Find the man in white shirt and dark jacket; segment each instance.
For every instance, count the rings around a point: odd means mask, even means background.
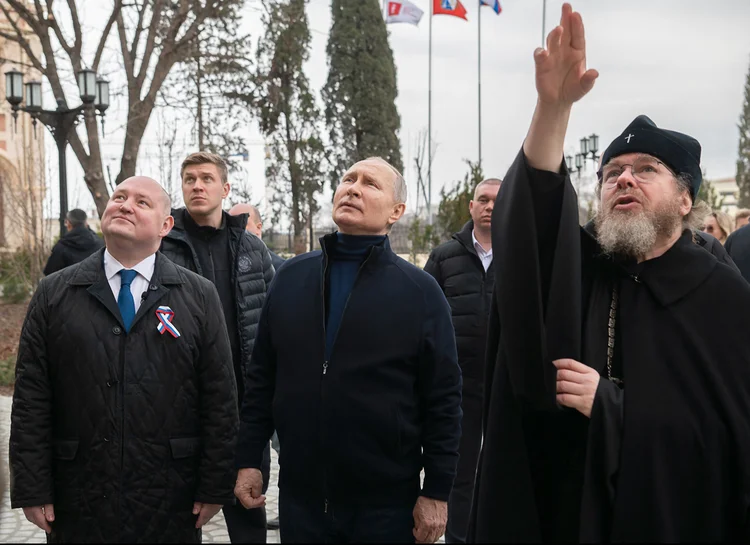
[[[12,507],[23,508],[26,518],[48,533],[48,541],[55,543],[201,543],[201,527],[226,503],[233,502],[234,462],[238,417],[230,348],[219,298],[212,283],[174,264],[156,250],[172,225],[169,197],[154,180],[135,176],[117,185],[101,218],[106,247],[81,262],[42,279],[30,302],[19,345],[11,422],[10,453]]]
[[[446,543],[465,543],[473,492],[476,468],[481,442],[482,401],[487,323],[494,282],[494,269],[492,265],[491,218],[497,193],[501,183],[500,179],[490,178],[479,183],[475,189],[469,212],[472,218],[451,240],[435,248],[423,269],[434,277],[445,294],[451,308],[459,361],[462,372],[462,432],[457,473],[449,502],[446,535]]]
[[[701,219],[701,205],[694,202],[701,182],[700,143],[688,135],[660,128],[645,116],[638,116],[604,151],[598,175],[599,211],[592,230],[579,227],[577,199],[562,157],[571,107],[593,87],[598,72],[587,70],[583,19],[564,3],[561,24],[548,35],[547,48],[535,51],[537,106],[524,146],[505,177],[494,211],[492,231],[496,265],[496,286],[489,327],[483,449],[477,474],[472,538],[479,542],[748,542],[750,536],[750,287],[734,268],[720,262],[696,240],[691,230]],[[621,81],[624,86],[649,85],[649,81]]]
[[[333,218],[340,231],[321,239],[323,250],[298,256],[286,262],[275,278],[264,305],[244,397],[238,453],[239,475],[235,493],[247,508],[263,503],[263,481],[259,470],[265,446],[276,428],[280,443],[280,532],[284,542],[435,542],[444,532],[448,499],[455,474],[460,434],[461,379],[449,306],[434,278],[392,253],[387,234],[405,210],[406,186],[399,172],[382,159],[374,158],[356,163],[343,177],[334,195]],[[420,471],[424,468],[424,483],[420,486]]]

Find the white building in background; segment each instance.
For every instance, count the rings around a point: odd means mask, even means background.
[[[722,200],[721,210],[733,216],[736,212],[738,208],[737,203],[739,195],[739,189],[734,177],[730,177],[711,181],[711,184],[716,192]]]

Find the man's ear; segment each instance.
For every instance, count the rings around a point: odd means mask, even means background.
[[[163,238],[171,231],[174,225],[174,218],[170,215],[165,218],[159,234],[160,237]]]
[[[228,182],[223,184],[223,192],[222,196],[223,200],[225,197],[226,199],[229,194],[231,187],[229,183]]]
[[[399,203],[393,206],[391,214],[388,219],[389,226],[391,226],[397,222],[401,218],[405,212],[406,207],[405,203]]]

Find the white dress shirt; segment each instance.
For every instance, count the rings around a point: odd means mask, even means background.
[[[148,290],[151,279],[153,275],[155,263],[155,253],[131,268],[138,273],[132,282],[130,289],[135,305],[135,312],[137,313],[141,304],[143,294]],[[115,299],[117,301],[119,295],[121,284],[121,277],[119,272],[126,268],[110,254],[108,250],[104,251],[104,271]]]
[[[474,230],[472,230],[472,240],[473,244],[478,256],[479,257],[486,272],[492,262],[493,257],[493,253],[491,248],[489,251],[485,250],[475,237]]]

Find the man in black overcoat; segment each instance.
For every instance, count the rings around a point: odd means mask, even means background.
[[[160,241],[172,227],[169,197],[154,180],[135,176],[118,185],[106,206],[101,225],[107,246],[81,262],[42,279],[31,301],[19,343],[10,437],[11,507],[24,509],[25,517],[47,533],[52,543],[201,543],[201,527],[225,504],[232,503],[235,479],[234,458],[238,427],[238,412],[231,352],[219,296],[209,281],[173,263],[158,251]]]

